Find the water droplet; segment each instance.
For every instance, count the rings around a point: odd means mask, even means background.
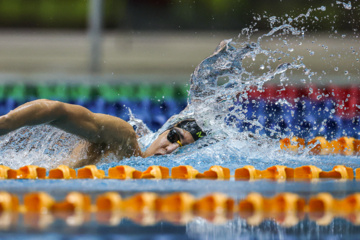
[[[293,48],[289,48],[288,50],[289,52],[293,52],[295,50]]]
[[[264,70],[265,68],[264,64],[263,66],[262,64],[260,67],[261,70]]]
[[[344,75],[348,75],[348,71],[346,71],[345,70]]]
[[[344,34],[343,33],[342,38],[345,38],[347,36]]]
[[[334,70],[337,71],[338,71],[338,67],[335,67]]]
[[[339,1],[336,1],[336,4],[342,4],[345,9],[350,10],[351,10],[352,6],[350,1],[347,3]]]

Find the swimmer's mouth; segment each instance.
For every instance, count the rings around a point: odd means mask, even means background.
[[[161,156],[166,154],[159,153],[155,153],[154,156]]]

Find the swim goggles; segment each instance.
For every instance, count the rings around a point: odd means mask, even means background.
[[[181,147],[183,146],[180,141],[180,135],[178,131],[174,128],[171,128],[167,136],[167,140],[171,143],[178,143],[180,146]]]

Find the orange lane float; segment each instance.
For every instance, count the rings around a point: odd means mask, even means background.
[[[191,194],[183,192],[178,193],[174,193],[163,197],[156,200],[156,208],[158,212],[158,216],[163,220],[165,220],[174,224],[185,224],[193,219],[193,210],[196,199]]]
[[[343,179],[347,179],[352,180],[354,177],[353,169],[349,167],[347,167],[343,165],[336,165],[338,166],[334,166],[333,170],[328,172],[322,171],[319,173],[319,177],[322,178],[328,178]]]
[[[197,200],[194,205],[194,210],[200,212],[217,212],[221,213],[226,212],[232,212],[234,209],[234,200],[226,195],[222,193],[215,193],[208,195]]]
[[[358,155],[360,152],[360,140],[349,137],[343,137],[333,140],[329,142],[323,136],[319,136],[312,139],[306,143],[304,139],[295,137],[291,138],[284,138],[279,141],[280,145],[280,149],[287,151],[298,153],[300,150],[305,149],[306,145],[309,149],[309,153],[315,155],[319,155],[338,154],[347,156],[354,155]]]
[[[156,209],[156,201],[158,197],[158,195],[154,193],[150,192],[142,192],[144,193],[139,193],[134,195],[134,196],[124,199],[121,206],[122,206],[122,210],[138,212],[145,211],[155,211]]]
[[[315,196],[311,197],[308,204],[309,218],[314,221],[319,225],[328,225],[333,220],[335,207],[336,206],[335,201],[331,194],[327,193],[320,193]]]
[[[264,198],[261,194],[257,193],[249,193],[246,198],[240,201],[238,207],[240,213],[244,213],[265,212],[269,213],[270,212],[296,212],[296,213],[305,211],[305,200],[299,197],[299,195],[291,193],[282,193],[270,198]]]
[[[246,219],[247,222],[251,225],[258,225],[264,220],[265,216],[264,211],[264,207],[266,206],[265,202],[266,200],[261,194],[257,193],[249,193],[246,198],[238,202],[238,209],[240,217]]]
[[[7,179],[8,177],[8,171],[10,168],[6,166],[2,165],[0,165],[0,179]]]
[[[229,219],[232,219],[234,211],[235,205],[234,200],[226,195],[222,193],[214,193],[209,195],[208,195],[197,200],[194,205],[194,211],[196,215],[201,217],[211,222],[216,223],[223,223]]]
[[[280,148],[283,150],[285,150],[297,153],[305,148],[305,140],[301,138],[293,137],[291,139],[289,138],[285,138],[280,140]]]
[[[360,180],[360,168],[356,168],[355,171],[356,180]]]
[[[349,156],[354,154],[354,141],[355,139],[351,137],[342,137],[338,139],[331,141],[330,144],[333,148],[333,153],[335,154],[339,154]]]
[[[315,137],[314,139],[310,140],[307,144],[307,146],[310,146],[310,150],[309,152],[314,155],[327,155],[331,153],[331,147],[328,141],[323,137]]]
[[[97,197],[96,202],[97,211],[116,211],[121,210],[122,199],[120,195],[121,194],[119,194],[115,192],[108,192],[106,193],[101,195]]]
[[[171,177],[174,179],[195,179],[199,173],[200,172],[192,167],[193,166],[188,165],[185,165],[181,166],[173,167],[171,170]]]
[[[262,175],[261,176],[261,171],[256,169],[252,166],[250,165],[246,165],[245,167],[239,168],[235,170],[235,180],[252,180],[261,179]]]
[[[157,166],[149,166],[148,169],[143,172],[142,173],[141,178],[144,179],[168,179],[169,177],[169,170],[167,167]]]
[[[294,177],[294,169],[279,165],[275,165],[275,166],[270,167],[263,171],[261,173],[262,178],[269,179],[278,180],[282,180],[293,179]]]
[[[239,200],[238,208],[240,215],[246,214],[244,216],[250,214],[248,213],[253,214],[257,212],[261,212],[264,211],[264,203],[265,199],[263,197],[260,193],[249,193],[246,198],[240,201]]]
[[[229,180],[230,178],[230,172],[229,168],[225,168],[217,165],[211,166],[209,170],[204,172],[205,173],[200,173],[196,175],[196,178],[210,179],[214,179]]]
[[[276,219],[277,222],[284,226],[293,226],[297,224],[299,220],[305,216],[305,200],[301,198],[296,194],[290,193],[282,193],[275,196],[271,198],[264,198],[261,194],[257,193],[250,193],[246,198],[240,201],[238,205],[239,214],[242,218],[246,219],[249,224],[254,225],[259,225],[264,219],[269,218]]]
[[[51,210],[55,212],[73,212],[86,211],[90,211],[91,209],[91,200],[89,195],[77,192],[70,192],[65,198],[63,202],[57,202],[53,205]]]
[[[9,179],[45,179],[46,177],[46,169],[44,168],[32,165],[28,165],[20,168],[18,170],[10,169],[7,170],[8,178]]]
[[[105,172],[99,169],[94,165],[88,165],[83,168],[79,169],[77,178],[82,179],[120,179],[124,180],[129,179],[166,179],[170,178],[175,179],[211,179],[228,180],[232,177],[230,174],[230,169],[216,165],[210,167],[210,169],[202,173],[188,165],[179,166],[171,168],[171,177],[167,167],[157,166],[151,166],[143,172],[139,171],[132,167],[123,165],[108,169],[109,177],[105,177]],[[235,169],[235,173],[233,177],[237,180],[251,180],[262,179],[281,180],[329,178],[342,179],[354,179],[354,172],[352,168],[341,165],[334,166],[333,170],[328,172],[323,171],[319,168],[311,165],[298,167],[294,169],[286,166],[278,165],[272,166],[264,170],[259,170],[249,164],[243,167]],[[62,164],[56,168],[49,171],[49,176],[46,178],[46,169],[37,166],[29,165],[22,167],[17,170],[11,169],[9,167],[0,165],[0,179],[76,179],[76,171]],[[355,170],[356,178],[360,180],[360,168]]]
[[[250,180],[261,179],[282,180],[286,180],[293,179],[294,177],[294,169],[286,167],[287,166],[276,165],[268,168],[262,171],[261,170],[257,170],[252,166],[247,165],[242,168],[239,168],[235,170],[235,180]]]
[[[106,224],[111,225],[111,226],[119,224],[122,218],[122,214],[120,213],[122,201],[121,195],[115,192],[108,192],[98,196],[96,199],[96,210],[97,212],[96,217],[97,221]]]
[[[174,193],[157,199],[156,204],[156,208],[158,211],[165,212],[185,212],[192,211],[195,203],[195,199],[191,194],[183,192],[179,192],[181,193]]]
[[[19,202],[18,197],[14,195],[7,192],[0,192],[0,212],[9,211],[15,212],[18,211],[19,207]]]
[[[222,223],[232,218],[238,208],[239,215],[251,225],[257,225],[266,219],[272,219],[282,226],[290,227],[296,225],[308,212],[310,220],[315,221],[319,225],[328,225],[336,217],[344,218],[356,225],[360,224],[360,193],[355,193],[338,200],[328,193],[320,193],[311,197],[307,206],[305,200],[298,195],[293,193],[284,192],[271,197],[265,197],[258,193],[249,193],[245,199],[241,200],[235,205],[233,199],[222,193],[214,193],[195,199],[193,195],[183,192],[175,193],[161,197],[154,193],[150,192],[139,193],[122,200],[120,194],[113,192],[109,192],[99,195],[96,199],[96,206],[91,204],[91,198],[84,193],[74,192],[68,193],[63,201],[57,202],[49,195],[43,192],[28,193],[24,195],[24,204],[20,205],[17,197],[7,192],[0,192],[0,200],[1,220],[4,214],[23,212],[25,224],[38,228],[43,228],[52,223],[57,217],[66,221],[68,225],[78,226],[91,219],[91,212],[96,213],[96,219],[100,222],[112,225],[118,224],[123,217],[144,225],[153,224],[160,220],[167,221],[177,224],[184,224],[191,220],[194,216],[201,217],[213,223]],[[18,218],[14,215],[3,220],[13,222],[1,225],[9,226]]]
[[[120,165],[122,166],[118,166],[110,168],[108,171],[109,178],[114,179],[120,179],[124,180],[129,179],[137,179],[141,178],[142,173],[134,168],[126,165]]]
[[[83,168],[79,169],[78,170],[78,178],[81,179],[101,179],[105,178],[105,172],[102,170],[96,169],[98,168],[94,165],[88,165]]]
[[[347,214],[354,213],[359,213],[360,211],[360,193],[354,193],[342,199],[338,200],[337,201],[336,205],[337,209],[338,212]]]
[[[51,179],[76,179],[76,172],[74,169],[67,167],[69,166],[63,165],[61,165],[56,168],[49,171],[49,175],[48,178]]]
[[[45,213],[50,212],[51,209],[55,203],[55,201],[53,197],[46,193],[42,192],[33,192],[35,193],[30,193],[25,195],[24,198],[24,203],[25,211],[30,212]]]
[[[320,174],[322,171],[322,169],[312,165],[306,165],[308,166],[303,166],[295,168],[294,171],[294,178],[297,179],[316,179],[320,178]]]

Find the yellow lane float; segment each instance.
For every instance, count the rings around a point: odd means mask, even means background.
[[[24,203],[25,211],[30,212],[46,213],[51,211],[51,209],[55,203],[55,201],[53,197],[48,194],[44,192],[33,192],[35,193],[30,193],[25,195],[24,198]]]
[[[215,165],[215,166],[210,167],[210,169],[209,170],[204,172],[205,173],[200,173],[196,175],[196,178],[210,179],[214,179],[229,180],[230,178],[230,170],[227,168]]]
[[[192,211],[195,203],[195,199],[192,195],[188,193],[181,192],[179,193],[174,193],[161,198],[158,198],[156,202],[156,208],[158,211],[165,212],[185,212]]]
[[[208,195],[197,200],[194,205],[194,209],[195,211],[206,212],[217,212],[221,213],[226,212],[232,212],[234,209],[234,200],[226,195],[222,193],[214,193],[209,195]]]
[[[308,166],[303,166],[295,168],[294,171],[294,178],[297,179],[302,179],[306,180],[307,179],[311,180],[312,179],[316,179],[320,178],[320,174],[322,171],[322,169],[312,165],[306,165]]]
[[[2,165],[0,165],[0,179],[7,179],[8,177],[8,171],[10,168],[6,166]]]
[[[331,194],[327,193],[320,193],[315,196],[311,197],[308,204],[309,218],[314,221],[319,225],[328,225],[333,220],[335,207],[336,206],[335,201]]]
[[[291,139],[289,138],[285,138],[280,140],[280,148],[283,150],[290,151],[296,153],[297,153],[302,150],[305,149],[305,140],[301,138],[293,137]]]
[[[122,199],[120,195],[121,194],[119,194],[115,192],[106,192],[108,193],[101,194],[101,195],[97,197],[96,202],[97,211],[116,211],[121,210]]]
[[[310,219],[320,225],[328,225],[335,217],[341,217],[357,225],[360,225],[360,193],[355,193],[340,199],[334,198],[330,193],[320,193],[311,197],[306,205],[305,199],[296,194],[286,192],[270,197],[265,197],[258,193],[250,193],[236,204],[233,199],[222,193],[213,193],[202,197],[196,198],[189,193],[183,192],[175,193],[159,197],[156,193],[148,192],[138,193],[123,200],[119,193],[113,192],[107,192],[96,196],[96,202],[92,206],[90,196],[80,192],[69,192],[62,201],[55,201],[53,197],[44,192],[36,192],[25,194],[23,198],[23,205],[19,204],[19,197],[7,192],[0,192],[0,219],[5,221],[0,226],[9,226],[16,224],[17,214],[22,213],[25,224],[38,228],[43,228],[49,225],[57,218],[64,219],[70,226],[78,226],[91,219],[92,213],[96,213],[96,218],[98,222],[114,225],[119,224],[122,218],[126,218],[143,225],[153,224],[160,220],[170,221],[175,224],[184,224],[191,220],[194,216],[201,217],[213,223],[222,223],[232,218],[235,211],[251,225],[257,225],[266,219],[273,219],[279,224],[286,227],[293,226],[303,219],[307,213]]]
[[[294,169],[279,165],[275,165],[275,166],[270,167],[263,171],[261,173],[262,178],[266,179],[281,180],[293,179],[294,177]]]
[[[83,168],[79,169],[78,170],[78,178],[83,179],[103,179],[105,176],[105,172],[102,170],[96,169],[98,168],[94,165],[88,165]]]
[[[354,141],[355,139],[351,137],[341,137],[341,138],[331,141],[331,143],[334,147],[334,154],[339,154],[349,156],[354,154]]]
[[[143,172],[142,173],[141,178],[144,179],[168,179],[169,177],[169,170],[167,167],[157,166],[149,166],[148,169]]]
[[[199,173],[200,172],[192,167],[193,166],[187,165],[183,165],[185,166],[181,166],[173,167],[171,170],[171,177],[174,179],[195,179]]]
[[[310,146],[310,150],[309,152],[314,155],[327,155],[331,153],[331,147],[328,141],[323,137],[315,137],[314,139],[310,140],[307,144],[307,146]]]
[[[239,168],[235,170],[235,180],[252,180],[261,179],[262,177],[261,172],[260,170],[256,170],[254,166],[248,165],[245,166],[241,168]]]
[[[338,166],[334,166],[333,170],[328,172],[322,171],[319,173],[319,177],[322,178],[328,178],[343,179],[347,179],[352,180],[354,177],[353,169],[345,166],[343,165],[336,165]]]
[[[109,178],[114,179],[120,179],[124,180],[129,179],[137,179],[141,178],[142,173],[134,168],[130,166],[124,165],[120,165],[122,166],[118,166],[110,168],[108,171]]]
[[[183,192],[178,193],[174,193],[157,199],[156,204],[157,213],[160,218],[166,221],[171,222],[175,224],[185,224],[193,219],[194,215],[193,216],[193,211],[194,205],[196,200],[191,194]]]
[[[138,212],[143,211],[152,211],[156,210],[156,201],[158,197],[158,195],[154,193],[149,192],[145,192],[143,193],[139,193],[134,195],[134,196],[124,199],[122,203],[122,210]]]
[[[90,211],[91,209],[91,200],[89,195],[77,192],[71,192],[65,197],[64,201],[60,202],[56,202],[53,206],[51,210],[55,212],[71,212],[86,211]]]
[[[280,149],[291,152],[298,153],[300,149],[301,151],[307,147],[309,148],[309,153],[315,155],[319,155],[338,154],[347,156],[354,155],[358,155],[360,152],[360,140],[356,139],[352,137],[342,137],[328,142],[323,136],[319,136],[312,139],[306,143],[304,139],[295,137],[289,138],[284,138],[279,140],[280,145]]]
[[[45,179],[46,177],[46,169],[44,168],[32,165],[28,165],[22,167],[17,170],[9,169],[7,171],[9,180],[10,179]]]
[[[19,201],[17,196],[13,194],[11,194],[7,192],[0,192],[0,212],[5,212],[10,211],[14,212],[18,211],[19,207]]]
[[[230,169],[216,165],[210,167],[210,169],[201,173],[191,166],[187,165],[178,166],[171,169],[171,176],[167,167],[159,166],[151,166],[143,172],[139,171],[132,167],[123,165],[110,168],[108,171],[109,176],[105,178],[105,172],[99,169],[94,165],[88,165],[77,170],[77,177],[75,170],[63,165],[49,171],[48,177],[46,177],[46,169],[44,168],[32,165],[23,166],[17,170],[11,169],[9,167],[0,165],[0,179],[88,179],[120,179],[122,180],[131,179],[209,179],[228,180],[233,177],[237,180],[255,180],[260,179],[283,180],[293,180],[291,179],[304,180],[322,178],[349,179],[350,180],[354,178],[354,169],[341,165],[335,165],[332,171],[326,172],[315,166],[310,165],[298,167],[294,169],[286,166],[279,165],[271,166],[264,170],[257,170],[254,166],[248,165],[235,169],[235,173],[232,177],[230,174]],[[360,168],[355,170],[356,175],[356,179],[360,179]]]
[[[76,171],[73,169],[68,167],[68,166],[65,165],[61,165],[56,168],[49,171],[49,179],[75,179],[76,177]]]

